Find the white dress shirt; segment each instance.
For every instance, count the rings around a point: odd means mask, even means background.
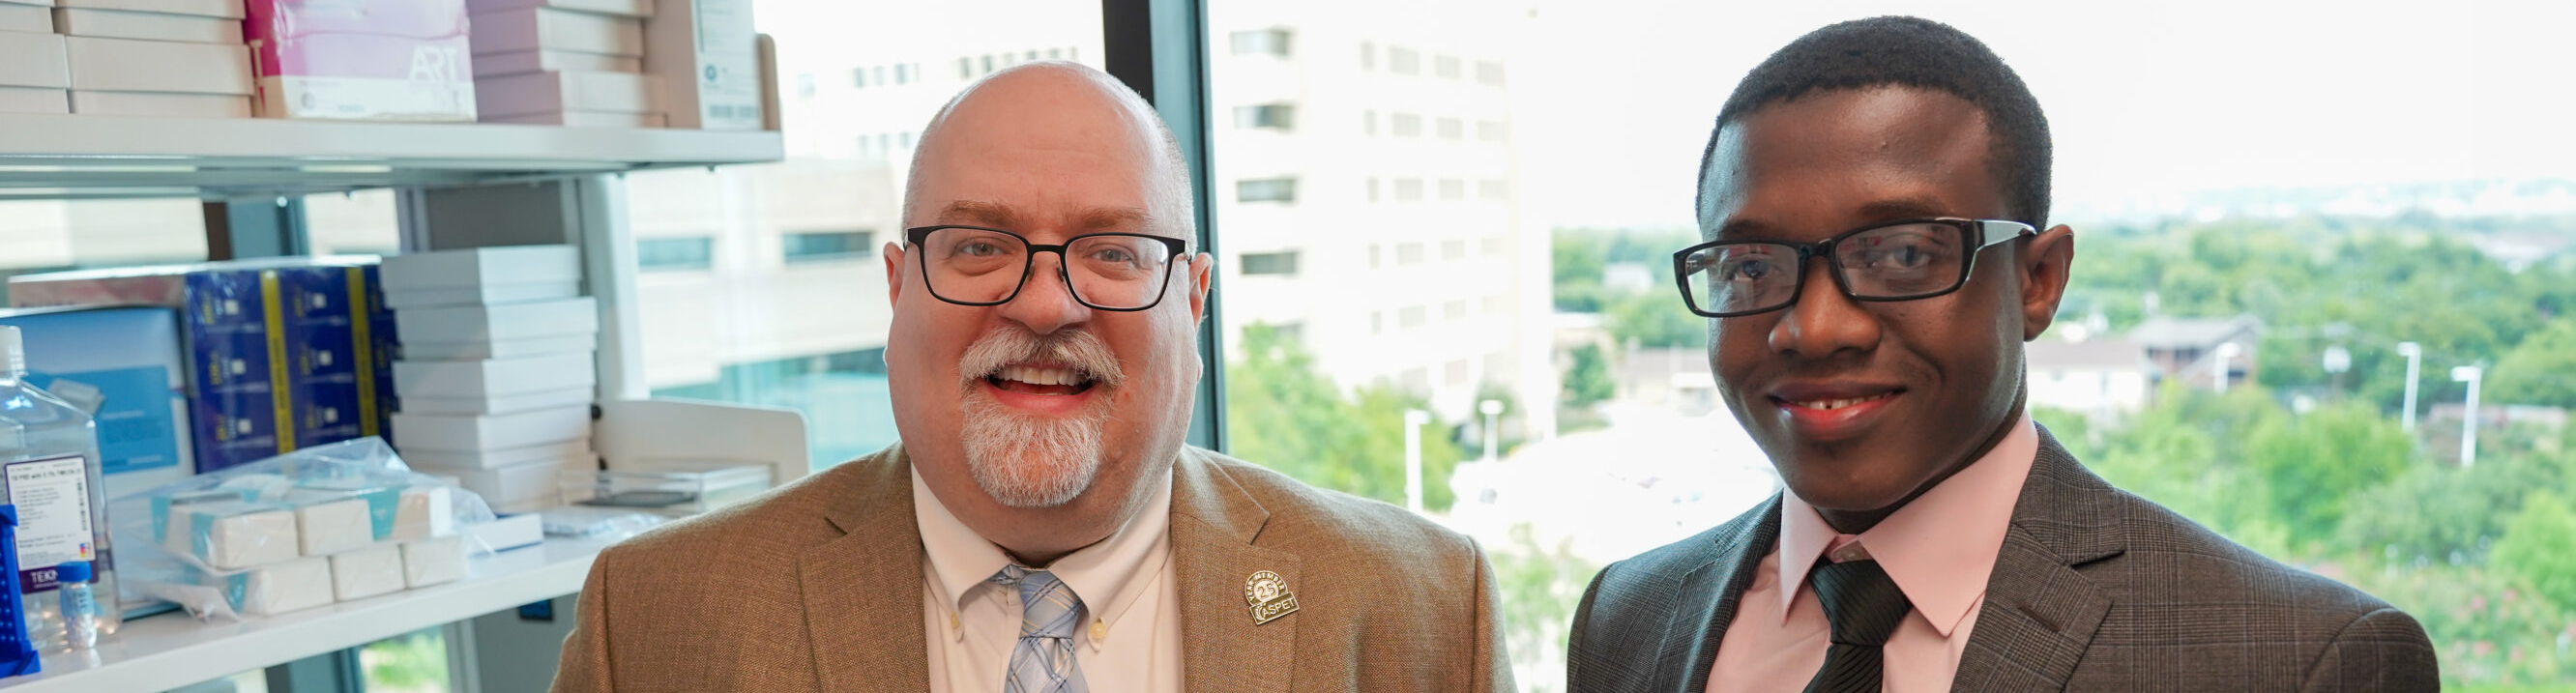
[[[1182,690],[1181,627],[1169,529],[1172,477],[1165,475],[1145,507],[1111,536],[1042,567],[1063,582],[1082,601],[1084,626],[1077,629],[1074,660],[1090,691],[1178,692]],[[1002,693],[1012,652],[1019,641],[1022,611],[1017,590],[990,582],[990,578],[1014,561],[1007,553],[975,533],[942,505],[915,470],[912,476],[916,519],[927,555],[923,595],[930,690],[936,693]]]

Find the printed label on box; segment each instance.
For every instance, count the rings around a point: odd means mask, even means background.
[[[264,116],[272,117],[473,122],[475,115],[467,11],[462,0],[416,0],[394,3],[347,0],[249,0],[246,23]]]
[[[55,375],[32,371],[27,381],[70,401],[77,395],[89,401],[72,402],[90,412],[95,422],[103,473],[110,475],[173,466],[179,463],[170,369],[154,366]]]

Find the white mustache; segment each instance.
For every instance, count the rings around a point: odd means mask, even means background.
[[[1009,366],[1037,362],[1054,362],[1073,369],[1100,386],[1114,389],[1124,383],[1124,375],[1114,354],[1103,340],[1087,331],[1068,331],[1042,336],[1017,327],[1001,326],[992,330],[972,344],[961,358],[959,372],[964,382],[960,385],[971,388],[976,381],[992,375]]]

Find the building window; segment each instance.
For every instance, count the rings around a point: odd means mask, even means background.
[[[1418,52],[1411,49],[1396,47],[1390,47],[1388,51],[1388,60],[1390,72],[1400,75],[1418,75],[1420,71],[1420,57]]]
[[[1442,242],[1441,247],[1442,260],[1447,261],[1463,260],[1467,254],[1467,242],[1463,239],[1450,239]]]
[[[1404,179],[1396,179],[1394,185],[1394,196],[1397,202],[1421,201],[1424,196],[1424,182],[1420,179],[1406,178]]]
[[[1506,247],[1505,239],[1501,237],[1489,237],[1481,241],[1481,254],[1488,257],[1500,257],[1505,253]]]
[[[1263,253],[1248,253],[1240,256],[1240,268],[1243,275],[1252,276],[1260,275],[1283,276],[1298,274],[1298,254],[1295,250]]]
[[[1377,113],[1373,110],[1364,110],[1363,115],[1363,135],[1373,136],[1377,134]]]
[[[869,84],[869,74],[867,68],[858,68],[853,70],[853,86],[856,88],[866,88]]]
[[[1483,299],[1483,312],[1488,315],[1501,316],[1507,313],[1509,309],[1509,299],[1507,294],[1490,294]]]
[[[1398,329],[1409,329],[1421,327],[1427,320],[1427,308],[1423,306],[1409,306],[1399,309],[1398,324]]]
[[[1457,79],[1462,76],[1461,61],[1457,56],[1435,56],[1435,75],[1440,78],[1447,79]]]
[[[1255,202],[1294,202],[1296,197],[1296,179],[1291,178],[1240,179],[1237,184],[1238,201],[1246,203]]]
[[[1273,129],[1285,131],[1293,129],[1295,107],[1289,103],[1240,106],[1235,108],[1236,127],[1250,129]]]
[[[1456,321],[1465,319],[1468,314],[1468,302],[1464,300],[1454,300],[1444,303],[1443,319],[1447,321]]]
[[[1421,133],[1421,116],[1415,114],[1401,113],[1391,115],[1391,124],[1392,134],[1397,137],[1419,137]]]
[[[784,261],[790,264],[862,258],[869,257],[873,233],[866,231],[849,231],[845,232],[810,232],[786,234],[783,239]]]
[[[1404,391],[1416,394],[1421,394],[1429,391],[1429,378],[1427,368],[1412,368],[1402,372],[1399,379],[1401,387]]]
[[[1508,130],[1506,124],[1500,121],[1479,121],[1477,127],[1479,140],[1490,142],[1505,142],[1508,137]]]
[[[1457,140],[1463,138],[1463,125],[1461,120],[1457,118],[1441,118],[1436,121],[1436,131],[1439,138],[1450,140]]]
[[[1384,321],[1383,311],[1376,311],[1372,310],[1370,314],[1370,325],[1372,334],[1382,334],[1384,330]]]
[[[1507,200],[1510,196],[1510,189],[1507,181],[1498,179],[1479,180],[1478,188],[1480,197],[1489,200]]]
[[[712,268],[712,237],[686,237],[682,238],[650,238],[637,240],[638,267],[642,271],[704,271]]]
[[[994,56],[987,54],[980,57],[981,74],[989,74],[995,70]]]
[[[1360,44],[1360,54],[1359,65],[1364,70],[1373,70],[1376,65],[1376,47],[1373,42],[1363,41]]]
[[[1425,245],[1419,242],[1398,243],[1396,255],[1398,266],[1405,266],[1421,264],[1425,258]]]
[[[899,64],[894,66],[894,83],[899,85],[908,84],[912,81],[912,69],[910,64]]]
[[[1465,184],[1463,180],[1457,179],[1441,179],[1439,183],[1440,198],[1444,200],[1456,200],[1463,199],[1465,195]]]
[[[972,57],[960,57],[958,60],[958,76],[961,81],[973,79],[974,75],[973,62]]]
[[[1236,55],[1250,55],[1263,54],[1285,57],[1291,56],[1290,43],[1290,31],[1284,28],[1263,29],[1233,32],[1230,37],[1232,53]]]
[[[1371,177],[1366,180],[1366,198],[1368,202],[1378,202],[1380,199],[1380,180],[1375,177]]]
[[[1511,377],[1511,360],[1509,352],[1490,352],[1485,358],[1484,379],[1489,382],[1507,385],[1511,384],[1516,378]]]
[[[1380,267],[1382,259],[1382,246],[1374,243],[1369,246],[1368,260],[1368,264],[1371,269],[1376,269]]]
[[[1444,366],[1446,385],[1453,387],[1464,386],[1470,382],[1471,374],[1471,362],[1466,359],[1456,359],[1449,362]]]
[[[877,66],[872,69],[872,73],[871,77],[873,82],[881,86],[889,84],[887,77],[887,71],[885,66]]]
[[[1475,68],[1476,80],[1482,84],[1493,86],[1503,86],[1505,82],[1503,64],[1495,61],[1477,61]]]

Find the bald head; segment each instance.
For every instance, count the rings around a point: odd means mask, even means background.
[[[925,181],[946,178],[954,167],[1001,165],[1018,154],[1043,153],[1057,159],[1084,159],[1094,175],[1132,176],[1150,192],[1140,212],[1150,232],[1182,238],[1194,238],[1194,203],[1186,161],[1175,137],[1150,104],[1114,77],[1083,64],[1044,60],[1006,68],[970,85],[941,108],[923,129],[910,167],[903,208],[905,226],[931,225],[955,204],[991,201],[927,199]]]

